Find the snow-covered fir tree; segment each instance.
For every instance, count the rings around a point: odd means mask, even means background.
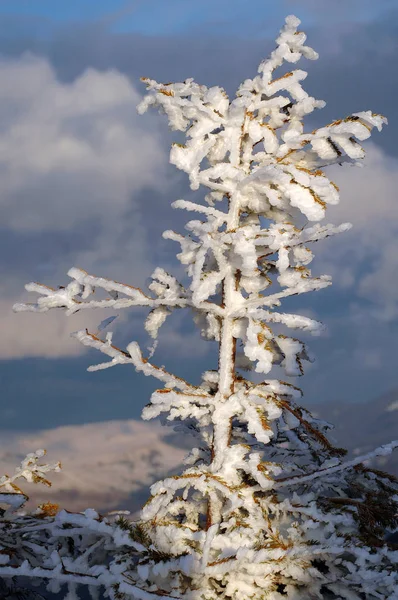
[[[349,229],[350,225],[322,224],[328,206],[339,202],[339,190],[323,170],[333,164],[355,163],[365,155],[359,142],[368,138],[375,126],[379,131],[387,119],[366,110],[311,131],[304,130],[304,118],[325,103],[308,95],[301,85],[307,74],[300,69],[274,74],[277,69],[304,58],[317,59],[317,53],[305,44],[306,35],[297,29],[301,21],[289,15],[269,58],[260,63],[256,77],[243,81],[232,101],[221,87],[208,88],[191,80],[164,84],[144,78],[148,92],[137,109],[142,113],[152,106],[167,115],[171,129],[186,132],[186,144],[173,143],[169,161],[188,174],[192,189],[207,188],[203,204],[179,199],[171,205],[197,214],[186,224],[186,234],[164,231],[164,237],[180,244],[179,260],[186,268],[191,283],[187,287],[160,267],[154,271],[148,292],[73,268],[68,273],[71,283],[56,290],[33,282],[25,287],[40,294],[37,304],[15,305],[15,310],[42,312],[61,307],[69,316],[84,309],[149,307],[145,328],[155,340],[162,324],[174,310],[189,307],[204,339],[219,343],[219,369],[204,372],[201,384],[196,386],[154,364],[133,340],[124,350],[112,344],[112,334],[94,335],[85,330],[73,334],[81,343],[104,353],[111,359],[89,369],[93,371],[124,363],[162,382],[143,412],[143,419],[160,417],[178,431],[196,435],[197,443],[185,460],[185,471],[154,484],[137,523],[123,517],[99,516],[93,509],[75,515],[46,504],[32,514],[21,513],[24,497],[13,481],[19,476],[41,480],[52,465],[39,466],[40,452],[29,456],[14,477],[0,479],[5,492],[0,499],[10,506],[1,517],[0,578],[21,575],[46,578],[52,591],[65,581],[69,583],[68,600],[74,598],[77,584],[90,584],[92,593],[104,584],[111,598],[184,598],[192,600],[332,600],[396,600],[398,596],[398,547],[386,540],[386,532],[397,531],[398,483],[391,475],[365,466],[365,460],[391,452],[398,444],[394,442],[365,457],[344,460],[345,450],[334,446],[327,433],[331,425],[317,419],[299,405],[301,389],[270,376],[272,368],[279,365],[288,377],[303,376],[305,363],[313,360],[305,344],[288,331],[301,330],[318,336],[323,326],[313,319],[279,310],[285,297],[323,289],[331,284],[331,277],[311,275],[312,243]],[[249,378],[244,374],[251,370],[263,375]],[[109,296],[96,298],[102,290]]]

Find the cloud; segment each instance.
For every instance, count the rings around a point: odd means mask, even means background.
[[[135,109],[139,96],[127,78],[114,70],[105,72],[89,69],[70,83],[60,82],[48,60],[25,54],[21,59],[0,61],[0,170],[0,195],[4,219],[2,224],[7,238],[7,259],[3,258],[5,276],[1,281],[0,323],[2,328],[0,358],[41,357],[71,357],[83,354],[86,349],[69,336],[71,332],[83,328],[94,331],[98,323],[113,311],[88,311],[66,318],[62,312],[50,312],[43,315],[11,313],[13,303],[35,300],[35,295],[22,292],[24,283],[32,279],[48,285],[66,285],[68,268],[76,264],[92,273],[139,286],[143,285],[154,269],[157,243],[153,238],[163,224],[161,203],[171,184],[164,141],[160,139],[156,118],[142,125]],[[167,325],[161,336],[160,351],[166,339],[178,355],[202,356],[208,350],[192,333],[170,329]],[[119,310],[120,317],[112,328],[116,332],[128,329],[127,343],[136,338],[140,329],[138,319]]]
[[[389,156],[371,142],[367,147],[367,155],[361,169],[354,167],[333,167],[327,173],[340,187],[340,204],[329,209],[327,220],[336,223],[350,221],[353,225],[353,229],[330,242],[325,242],[317,254],[322,262],[322,269],[333,274],[335,285],[350,290],[357,299],[365,299],[373,316],[381,320],[394,320],[398,315],[398,295],[396,283],[398,276],[398,261],[396,247],[398,228],[398,203],[396,197],[398,186],[398,159]]]
[[[138,93],[129,81],[137,81],[141,74],[164,80],[181,80],[190,76],[208,85],[220,84],[233,92],[244,77],[255,73],[257,64],[273,47],[272,38],[281,23],[275,19],[275,27],[253,31],[243,27],[238,35],[229,35],[229,23],[221,34],[187,30],[187,35],[163,36],[146,36],[134,33],[117,34],[88,24],[53,30],[41,36],[36,35],[37,27],[28,26],[20,36],[9,37],[4,34],[12,25],[3,28],[0,44],[2,54],[16,57],[9,64],[36,62],[46,66],[49,79],[62,95],[65,90],[76,93],[77,82],[92,73],[104,81],[115,68],[119,71],[116,87],[125,98],[125,109],[103,108],[117,121],[120,115],[130,133],[131,147],[144,136],[153,140],[160,155],[155,179],[135,172],[138,178],[116,177],[117,169],[104,143],[101,157],[108,156],[116,185],[102,181],[108,165],[103,159],[97,186],[94,178],[87,179],[96,197],[83,200],[78,190],[88,184],[79,172],[49,174],[46,188],[44,175],[37,172],[19,194],[12,188],[17,203],[26,212],[34,206],[40,206],[41,215],[56,209],[61,216],[68,201],[80,217],[64,217],[74,223],[70,226],[53,225],[56,215],[46,215],[45,228],[41,229],[33,213],[18,220],[16,209],[7,208],[7,245],[0,240],[4,263],[2,281],[7,283],[2,294],[10,304],[20,300],[21,284],[34,278],[50,285],[66,283],[66,270],[74,264],[100,274],[140,286],[156,264],[171,263],[173,250],[157,239],[160,231],[174,226],[177,215],[161,204],[182,196],[173,181],[166,197],[160,187],[170,183],[166,174],[168,137],[165,124],[160,131],[154,115],[137,121],[134,104],[127,99]],[[312,307],[331,329],[318,364],[324,372],[319,390],[329,396],[341,394],[348,399],[352,389],[372,394],[378,383],[359,368],[369,345],[382,347],[383,385],[387,386],[396,376],[392,356],[397,349],[391,331],[396,311],[392,258],[394,245],[393,223],[397,205],[391,195],[395,188],[397,124],[391,117],[396,110],[397,78],[392,66],[397,56],[397,20],[392,12],[367,21],[356,13],[357,0],[345,4],[351,12],[346,24],[331,19],[329,4],[320,2],[315,7],[303,0],[300,5],[316,9],[315,19],[296,10],[297,1],[283,4],[302,18],[309,44],[320,52],[320,59],[314,63],[306,62],[301,66],[310,73],[305,85],[310,93],[327,101],[327,107],[315,115],[319,125],[357,110],[372,109],[390,116],[390,125],[367,146],[372,163],[364,170],[337,168],[334,176],[342,191],[342,203],[328,221],[352,220],[354,230],[316,247],[316,260],[322,261],[318,271],[334,274],[335,286],[315,299],[303,297],[303,305]],[[35,347],[37,355],[51,356],[55,327],[63,327],[60,322],[50,326],[47,316],[37,315],[37,332],[41,338],[27,342],[27,354]],[[60,131],[77,137],[88,135],[88,146],[93,150],[92,136],[98,123],[109,120],[93,116],[76,118],[71,129],[67,118],[60,119]],[[13,101],[2,106],[9,111],[7,121],[0,117],[1,126],[8,133],[8,118],[14,124],[22,105]],[[16,322],[3,310],[3,323],[9,341]],[[65,341],[65,353],[73,353],[66,330],[58,340],[59,356]],[[134,188],[128,201],[120,182],[127,179]],[[50,58],[19,57],[28,48]],[[119,199],[113,205],[105,200],[110,186]],[[366,359],[374,372],[380,362],[374,354]],[[35,315],[17,315],[29,328]],[[347,387],[336,388],[336,376],[339,372],[341,381],[351,380]],[[19,355],[24,356],[23,331],[19,331],[20,345]],[[129,323],[132,340],[137,321]],[[316,365],[309,379],[319,377]],[[345,352],[336,355],[338,344]],[[350,366],[354,357],[359,369]],[[68,322],[61,313],[56,318]],[[80,128],[84,119],[89,124]],[[390,319],[382,324],[381,317]]]
[[[395,0],[382,0],[377,3],[367,0],[338,0],[332,3],[325,0],[285,0],[270,10],[265,10],[263,1],[256,2],[253,10],[245,12],[245,3],[236,2],[222,17],[222,22],[217,23],[217,10],[205,11],[185,26],[183,33],[171,35],[144,35],[138,32],[136,22],[133,32],[118,33],[97,22],[76,23],[60,28],[53,22],[43,22],[44,36],[36,23],[25,23],[27,16],[1,16],[0,51],[5,55],[18,56],[24,51],[33,49],[36,53],[48,57],[62,81],[73,81],[89,66],[99,69],[116,69],[129,76],[135,84],[143,74],[161,81],[180,81],[192,76],[200,83],[223,86],[232,94],[242,80],[256,73],[257,65],[274,48],[274,39],[287,13],[296,12],[303,22],[302,27],[308,35],[308,41],[320,54],[319,61],[305,61],[299,66],[310,72],[306,84],[311,93],[329,102],[326,109],[318,113],[320,121],[337,119],[356,110],[369,109],[389,115],[394,114],[398,87],[398,77],[391,65],[396,62],[398,54],[398,20]],[[390,153],[397,154],[396,126],[393,121],[380,142]],[[182,19],[192,14],[192,9],[183,9]],[[214,27],[209,27],[212,18],[215,22]],[[161,30],[167,31],[167,25]]]
[[[310,341],[310,347],[317,356],[313,371],[302,383],[308,397],[329,402],[359,400],[387,391],[397,384],[395,358],[397,354],[398,307],[396,243],[398,231],[398,206],[396,200],[396,192],[398,185],[398,160],[390,156],[372,142],[365,145],[367,154],[362,168],[337,166],[327,170],[328,174],[340,187],[340,205],[329,207],[325,222],[337,224],[349,221],[354,225],[349,231],[314,245],[315,258],[312,269],[314,274],[331,274],[333,278],[333,288],[300,300],[304,307],[308,302],[328,328],[328,337]]]
[[[161,186],[164,153],[154,132],[143,128],[138,122],[135,107],[140,97],[125,76],[115,71],[100,72],[89,68],[71,83],[61,83],[46,59],[25,55],[18,60],[0,60],[0,126],[2,134],[0,140],[0,193],[4,226],[19,231],[69,230],[86,219],[111,220],[129,211],[133,194],[147,186],[157,189]]]
[[[74,264],[94,273],[141,286],[154,267],[150,232],[143,229],[141,218],[142,205],[152,203],[152,211],[157,212],[156,204],[170,185],[166,171],[167,155],[156,125],[143,124],[135,110],[140,97],[125,75],[113,70],[103,72],[89,68],[70,83],[60,82],[49,61],[26,53],[19,59],[0,59],[0,206],[2,213],[2,226],[7,243],[0,267],[3,273],[1,284],[0,322],[2,326],[0,358],[12,358],[26,356],[76,356],[84,349],[69,337],[69,332],[84,327],[92,327],[109,314],[103,311],[86,313],[67,320],[61,312],[42,315],[12,315],[11,310],[12,303],[33,300],[33,296],[22,293],[24,283],[33,279],[50,285],[63,284],[68,280],[66,272]]]
[[[75,339],[70,337],[71,332],[87,327],[94,329],[100,320],[99,315],[92,312],[84,315],[78,314],[67,319],[58,313],[52,312],[44,314],[34,314],[30,313],[18,314],[13,313],[8,302],[0,301],[0,328],[1,332],[0,359],[20,358],[27,356],[38,356],[55,358],[76,356],[83,353],[84,347],[77,343]]]

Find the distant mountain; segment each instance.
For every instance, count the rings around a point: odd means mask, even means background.
[[[53,483],[51,489],[39,484],[31,484],[19,479],[18,484],[29,497],[29,501],[26,506],[31,507],[50,500],[71,511],[81,511],[88,507],[96,508],[99,512],[124,508],[135,513],[149,496],[149,485],[177,468],[187,452],[168,443],[165,438],[168,431],[157,423],[149,423],[132,420],[126,421],[113,421],[73,426],[67,426],[33,433],[16,432],[0,435],[0,475],[6,473],[10,476],[27,453],[43,448],[47,449],[47,455],[42,459],[49,463],[61,461],[62,469],[60,473],[50,473],[49,478]]]
[[[305,406],[315,415],[333,424],[335,427],[330,434],[336,439],[338,445],[346,448],[352,456],[363,455],[377,447],[398,439],[398,389],[389,392],[374,400],[364,403],[344,403],[340,402],[316,404]],[[398,476],[398,450],[387,457],[378,457],[372,465]]]
[[[398,389],[383,395],[377,399],[368,402],[348,403],[342,402],[307,404],[303,400],[303,406],[311,411],[313,415],[325,420],[334,425],[334,429],[330,430],[329,437],[335,440],[336,445],[347,449],[352,457],[365,454],[382,445],[398,439]],[[388,457],[380,457],[375,460],[374,466],[398,476],[398,450]],[[176,434],[172,433],[165,437],[168,443],[183,449],[190,449],[191,440],[189,437],[185,439]]]
[[[124,508],[135,514],[149,495],[149,486],[157,480],[177,471],[186,453],[193,444],[192,437],[174,433],[156,422],[151,423],[129,420],[61,427],[32,433],[16,432],[0,435],[0,475],[6,473],[11,474],[28,452],[44,447],[47,451],[46,461],[51,462],[62,461],[62,473],[52,473],[50,477],[53,484],[51,489],[38,485],[21,482],[20,486],[30,496],[29,507],[51,500],[72,511],[79,511],[91,506],[102,512]],[[335,429],[331,432],[338,445],[347,448],[351,456],[364,454],[381,445],[398,438],[398,390],[394,390],[372,402],[352,404],[338,402],[307,406],[313,413],[335,425]],[[398,451],[389,456],[376,459],[374,466],[398,476]]]

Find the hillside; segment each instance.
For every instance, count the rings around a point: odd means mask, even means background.
[[[149,486],[158,479],[175,471],[193,442],[190,438],[183,438],[158,424],[129,420],[125,421],[115,421],[63,427],[31,433],[13,432],[2,434],[0,442],[0,472],[10,474],[26,454],[39,448],[46,448],[48,462],[62,461],[62,472],[51,474],[52,488],[26,483],[22,487],[30,496],[29,507],[51,499],[70,511],[79,511],[92,506],[101,512],[123,508],[135,512],[147,498]],[[374,401],[356,404],[333,403],[308,406],[315,414],[337,426],[332,433],[338,445],[348,448],[350,455],[364,454],[378,446],[398,438],[398,390],[394,390]],[[389,457],[378,459],[374,466],[398,475],[398,452]]]
[[[320,404],[307,406],[313,413],[335,425],[335,429],[331,433],[339,445],[348,449],[351,455],[363,455],[375,448],[398,438],[398,388],[381,396],[377,399],[364,403],[349,404],[338,402],[331,404]],[[375,461],[374,466],[398,476],[398,451],[387,457],[380,457]]]
[[[20,481],[19,485],[30,497],[27,507],[51,500],[71,511],[79,511],[89,507],[95,508],[101,512],[121,508],[136,511],[147,498],[150,485],[180,464],[186,452],[164,441],[164,429],[158,424],[129,420],[127,421],[115,421],[63,427],[31,433],[19,432],[1,436],[0,445],[0,471],[10,475],[26,454],[40,448],[45,448],[47,452],[46,461],[50,463],[61,461],[62,467],[61,472],[49,474],[53,484],[51,489],[44,486]]]

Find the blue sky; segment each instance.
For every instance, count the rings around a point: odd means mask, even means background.
[[[349,15],[356,21],[370,20],[386,10],[395,8],[395,0],[382,0],[376,3],[368,0],[336,0],[330,9],[322,0],[316,3],[297,0],[254,0],[249,4],[244,0],[173,0],[169,2],[162,0],[86,0],[82,2],[78,0],[61,0],[55,3],[51,0],[3,0],[0,4],[0,15],[31,17],[41,17],[51,22],[53,27],[84,22],[101,24],[116,32],[138,32],[151,35],[171,35],[186,31],[193,32],[204,27],[209,27],[220,35],[229,35],[238,33],[245,36],[244,28],[255,28],[255,33],[259,33],[259,26],[266,34],[269,27],[282,18],[289,12],[297,12],[310,26],[324,13],[329,20],[332,14],[334,20],[344,19]]]
[[[153,387],[147,378],[121,367],[99,373],[86,373],[86,365],[101,361],[101,355],[80,353],[68,333],[83,326],[95,327],[97,315],[62,320],[56,315],[11,315],[12,303],[30,298],[23,290],[23,284],[34,279],[50,285],[64,284],[71,265],[135,285],[143,285],[157,264],[178,270],[172,243],[161,239],[163,229],[183,227],[184,217],[169,208],[174,198],[192,198],[186,179],[168,164],[168,148],[173,138],[162,119],[154,115],[138,117],[134,109],[143,91],[138,76],[145,75],[167,81],[194,76],[200,83],[223,85],[229,91],[255,72],[258,63],[269,51],[286,14],[296,13],[302,20],[309,42],[320,54],[319,62],[299,65],[309,72],[305,88],[328,104],[309,125],[318,125],[360,110],[370,109],[388,115],[390,125],[368,145],[368,166],[361,171],[337,170],[335,179],[342,189],[341,206],[330,212],[330,222],[352,221],[353,232],[316,248],[315,272],[333,274],[334,288],[293,300],[285,309],[311,311],[330,328],[326,338],[308,340],[318,360],[301,381],[308,402],[365,401],[398,386],[396,369],[398,314],[396,241],[398,232],[398,215],[395,191],[398,185],[398,165],[396,104],[398,77],[391,67],[398,59],[398,13],[395,1],[331,0],[206,0],[84,1],[0,0],[0,206],[2,213],[0,244],[0,381],[4,389],[0,403],[0,428],[25,429],[116,418],[137,418]],[[182,376],[193,378],[216,363],[214,348],[208,354],[186,319],[166,329],[155,357]],[[147,345],[140,314],[117,320],[115,334],[124,345],[134,338]],[[108,144],[107,129],[118,132],[114,145]]]
[[[184,0],[175,0],[171,2],[165,2],[161,0],[103,1],[88,0],[81,2],[74,0],[66,2],[59,2],[55,5],[51,0],[23,1],[2,1],[0,8],[0,14],[7,15],[21,15],[25,17],[43,17],[50,21],[54,22],[54,26],[85,22],[97,23],[107,27],[116,32],[133,31],[151,35],[170,35],[184,31],[187,27],[193,29],[208,22],[225,23],[236,25],[243,20],[250,21],[250,15],[260,6],[260,2],[252,3],[249,15],[245,3],[223,0],[215,3],[211,0],[203,0],[199,2],[188,2]],[[271,10],[272,15],[280,11],[273,6]]]

